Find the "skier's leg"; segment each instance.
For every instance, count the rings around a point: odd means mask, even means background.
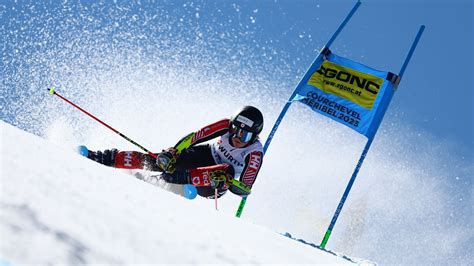
[[[211,151],[209,144],[205,144],[201,145],[197,145],[189,148],[182,151],[176,162],[175,167],[176,170],[183,170],[200,167],[207,166],[215,165],[216,164]]]
[[[216,185],[211,178],[212,175],[223,175],[225,179],[229,178],[233,178],[234,172],[233,167],[227,164],[220,164],[183,170],[177,170],[172,173],[163,173],[161,177],[164,181],[168,183],[181,184],[191,184],[196,186],[199,195],[203,197],[210,198],[214,198],[214,190],[213,185],[216,186]],[[228,188],[227,182],[223,181],[218,187],[218,197],[222,196],[227,190]]]
[[[118,151],[117,149],[109,149],[111,150],[98,151],[94,152],[89,150],[87,155],[87,159],[88,158],[98,163],[108,166],[114,167],[115,163],[115,158]]]
[[[184,150],[182,152],[178,158],[174,167],[176,169],[171,173],[166,172],[162,174],[162,178],[165,182],[169,183],[180,184],[191,184],[190,173],[191,175],[190,169],[206,166],[215,165],[214,159],[213,159],[210,147],[207,143],[203,145],[197,145]]]
[[[140,152],[134,151],[120,151],[116,153],[114,167],[116,168],[127,169],[143,169],[148,163],[147,156],[152,157],[148,155]]]
[[[98,151],[94,152],[89,150],[88,158],[102,164],[116,168],[127,169],[146,169],[152,171],[162,171],[160,167],[156,163],[156,159],[153,157],[147,154],[135,151],[119,151],[116,149],[109,149],[111,150]],[[187,149],[182,152],[176,162],[175,166],[176,172],[183,172],[188,169],[206,166],[215,165],[209,145],[205,144],[206,145],[198,145]]]
[[[154,171],[159,171],[155,163],[155,159],[150,155],[135,151],[119,151],[116,149],[107,150],[101,151],[95,151],[97,152],[89,151],[87,158],[88,157],[90,159],[107,166],[124,169],[148,169]]]

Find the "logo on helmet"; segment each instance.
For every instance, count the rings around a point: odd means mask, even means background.
[[[241,122],[239,123],[243,123],[241,125],[242,129],[246,124],[248,127],[252,127],[254,123],[253,121],[241,115],[239,115],[238,117],[237,115],[236,121]]]

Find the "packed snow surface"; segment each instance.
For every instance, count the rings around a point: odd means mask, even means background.
[[[1,122],[2,149],[1,158],[0,239],[0,257],[2,264],[9,265],[40,264],[44,265],[63,264],[103,263],[110,264],[172,263],[201,264],[215,263],[220,264],[306,263],[315,264],[353,264],[347,260],[290,239],[275,232],[215,210],[213,201],[191,201],[162,189],[139,180],[121,170],[105,167],[50,142]]]

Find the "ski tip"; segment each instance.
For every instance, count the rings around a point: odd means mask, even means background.
[[[197,197],[197,191],[196,187],[190,184],[185,184],[183,187],[184,197],[191,200]]]
[[[89,157],[88,156],[89,151],[86,146],[82,145],[81,145],[77,147],[77,152],[81,155],[85,157]]]

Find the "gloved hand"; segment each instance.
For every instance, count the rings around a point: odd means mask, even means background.
[[[228,176],[226,172],[222,170],[215,170],[210,172],[210,177],[211,187],[215,189],[219,189],[223,188],[229,181],[231,177],[232,178],[231,176]]]
[[[173,173],[175,169],[175,164],[178,156],[179,156],[176,149],[172,147],[162,151],[162,152],[157,154],[156,163],[160,169],[164,172],[171,173]]]

